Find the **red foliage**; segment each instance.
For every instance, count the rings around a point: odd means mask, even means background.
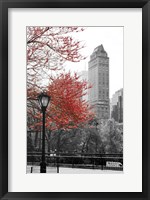
[[[81,42],[74,40],[68,33],[83,31],[83,28],[77,27],[34,27],[30,26],[28,27],[27,28],[27,76],[28,84],[30,84],[39,85],[36,83],[40,80],[38,79],[43,79],[44,76],[49,74],[49,70],[56,70],[61,69],[61,68],[63,64],[66,60],[73,62],[78,62],[83,59],[85,58],[80,54],[80,50],[84,47],[81,43]]]
[[[61,74],[55,79],[51,82],[47,88],[47,93],[50,97],[51,95],[51,100],[46,112],[46,127],[51,130],[66,129],[75,128],[82,125],[93,118],[94,114],[91,112],[90,107],[86,101],[82,98],[86,93],[90,86],[88,86],[86,81],[79,81],[79,77],[75,73],[72,77],[70,73],[66,73],[68,74]],[[37,128],[41,127],[42,121],[41,123],[42,116],[40,112],[37,112],[35,115],[39,122],[34,124],[34,129]],[[38,96],[38,92],[36,93],[33,89],[33,93],[30,91],[30,98],[32,98],[32,93],[33,97]],[[27,115],[31,116],[32,111],[30,108]]]

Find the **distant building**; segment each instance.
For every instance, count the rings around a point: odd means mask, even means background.
[[[111,117],[112,118],[117,122],[122,123],[123,121],[123,89],[121,89],[116,92],[115,93],[112,98],[111,100],[111,104],[109,105],[111,105],[111,109],[110,113]]]
[[[103,45],[99,45],[101,46],[96,47],[93,52],[91,56],[90,55],[90,60],[88,64],[88,82],[93,85],[89,92],[89,102],[93,107],[93,108],[95,111],[98,119],[108,119],[110,111],[109,110],[109,58],[106,51],[104,49]]]
[[[87,82],[88,82],[88,71],[84,70],[85,71],[78,72],[79,77],[80,76],[79,80],[83,81],[83,80]],[[83,100],[88,101],[88,94],[89,93],[85,94],[82,98]],[[88,92],[87,90],[86,92]]]

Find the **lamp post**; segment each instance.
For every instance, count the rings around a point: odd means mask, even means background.
[[[46,169],[45,154],[45,115],[46,109],[49,103],[50,99],[51,98],[47,95],[43,93],[41,93],[38,97],[39,104],[41,108],[41,110],[43,114],[43,127],[42,125],[43,129],[42,142],[42,160],[40,164],[40,173],[46,173]]]

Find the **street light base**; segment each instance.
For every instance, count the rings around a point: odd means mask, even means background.
[[[41,162],[40,165],[40,173],[46,173],[46,163],[45,162]]]

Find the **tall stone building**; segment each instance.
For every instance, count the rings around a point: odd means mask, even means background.
[[[109,58],[106,51],[104,49],[103,45],[99,45],[101,46],[96,47],[93,52],[91,56],[90,55],[90,60],[88,64],[88,80],[91,85],[92,83],[92,87],[89,92],[89,102],[93,107],[94,111],[95,110],[97,118],[100,119],[108,119],[109,117]]]

